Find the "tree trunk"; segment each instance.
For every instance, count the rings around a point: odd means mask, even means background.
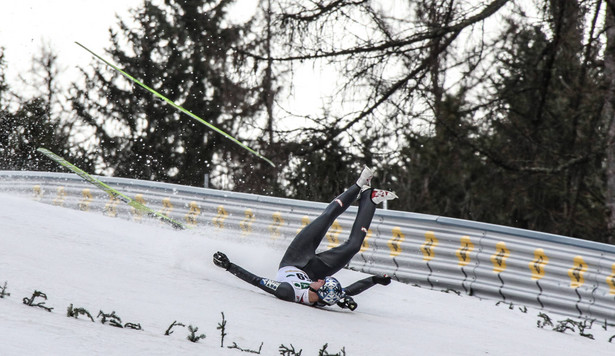
[[[609,231],[609,243],[615,243],[615,237],[612,232],[615,231],[615,119],[614,121],[615,111],[614,106],[615,98],[615,15],[612,1],[608,1],[605,19],[607,39],[604,60],[605,71],[604,75],[607,85],[607,90],[604,97],[605,101],[604,110],[603,114],[605,123],[608,128],[607,137],[607,151],[606,172],[607,176],[606,199],[606,205],[608,209],[607,224]]]

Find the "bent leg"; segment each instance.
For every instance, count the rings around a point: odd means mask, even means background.
[[[360,188],[355,184],[337,197],[334,201],[329,204],[322,214],[300,231],[293,240],[287,249],[280,263],[279,267],[292,266],[302,269],[316,253],[316,249],[335,220],[340,215],[350,206],[360,192]]]
[[[359,252],[365,238],[375,212],[376,206],[370,199],[372,190],[368,189],[361,194],[358,213],[350,233],[349,239],[341,245],[329,250],[319,253],[312,258],[304,270],[312,280],[322,279],[327,276],[331,276],[343,268],[352,258],[355,254]]]

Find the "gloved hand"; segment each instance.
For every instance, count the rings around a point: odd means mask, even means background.
[[[218,251],[213,256],[213,261],[216,266],[223,268],[226,270],[228,270],[230,266],[230,262],[227,256],[223,253]]]
[[[347,308],[353,311],[358,307],[357,303],[354,301],[352,297],[348,296],[345,297],[337,302],[337,305],[341,308]]]
[[[381,276],[373,276],[372,279],[374,283],[384,285],[389,285],[391,281],[391,277],[385,274]]]

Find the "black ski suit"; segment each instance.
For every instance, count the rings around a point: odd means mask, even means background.
[[[347,241],[336,247],[320,253],[316,253],[317,248],[336,218],[344,212],[352,203],[360,192],[360,187],[354,184],[330,203],[322,214],[299,232],[289,246],[278,267],[293,266],[303,271],[311,280],[305,283],[331,276],[343,268],[361,248],[375,211],[376,206],[371,200],[371,188],[361,193],[358,212]],[[277,281],[257,276],[235,264],[231,262],[227,270],[241,279],[281,299],[288,301],[296,301],[295,289],[290,283]],[[376,277],[368,277],[352,284],[344,289],[346,296],[354,296],[377,284]]]

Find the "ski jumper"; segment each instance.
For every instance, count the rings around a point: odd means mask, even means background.
[[[350,206],[360,192],[360,187],[354,184],[329,204],[322,214],[299,232],[288,247],[279,265],[279,269],[275,280],[259,277],[233,263],[229,266],[228,271],[243,280],[281,299],[311,305],[308,299],[309,284],[313,281],[330,276],[342,269],[361,248],[377,206],[371,200],[371,188],[361,193],[358,212],[350,232],[349,240],[336,247],[316,254],[316,250],[334,221]],[[351,296],[358,294],[376,284],[371,276],[352,284],[344,289],[346,295]]]

